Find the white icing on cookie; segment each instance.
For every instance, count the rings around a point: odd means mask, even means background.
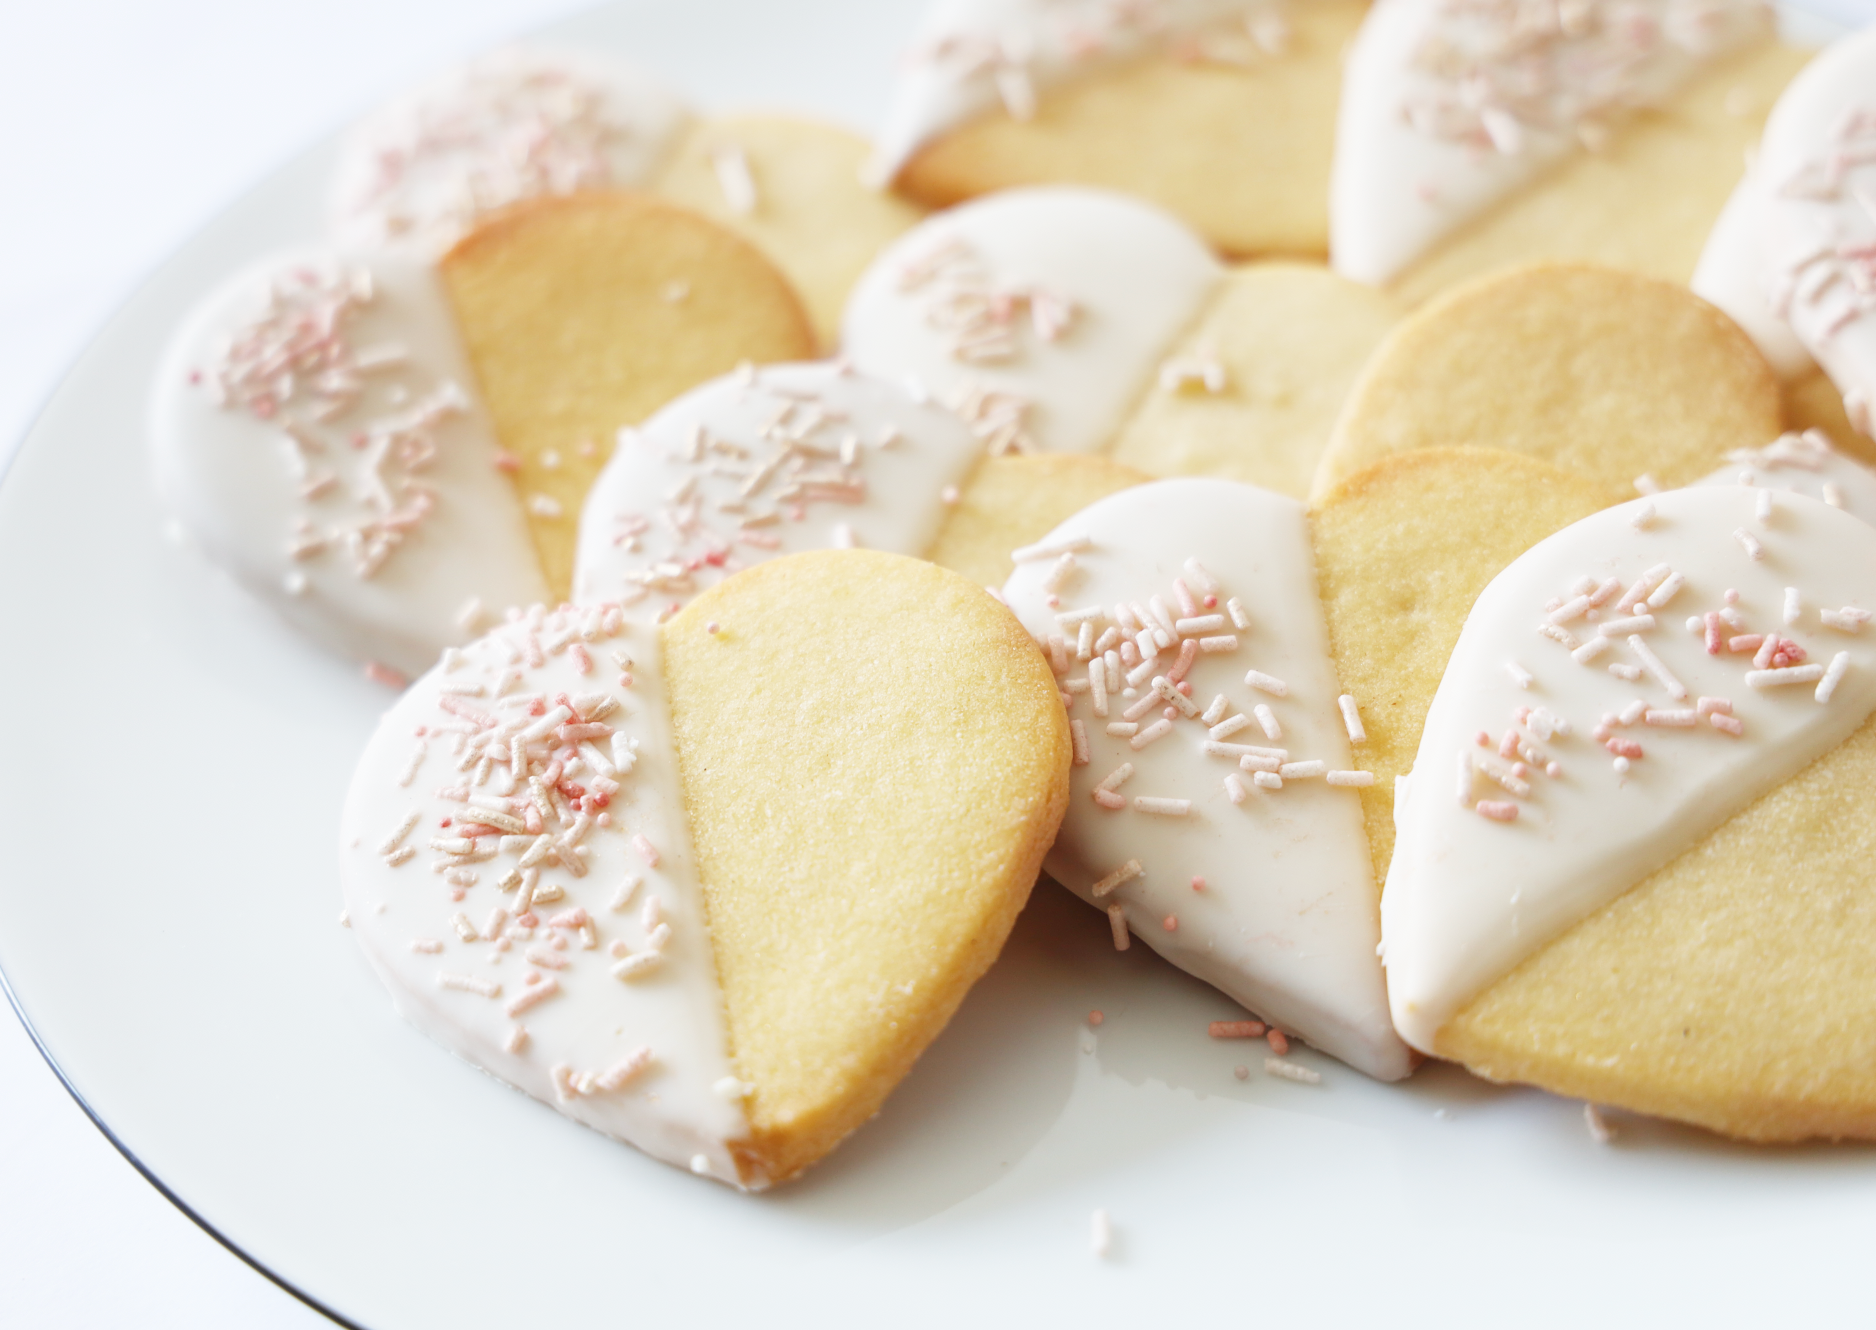
[[[1841,391],[1851,423],[1866,436],[1876,437],[1876,28],[1840,40],[1808,65],[1786,90],[1769,118],[1755,172],[1764,189],[1765,229],[1763,258],[1772,305]]]
[[[1046,866],[1053,877],[1128,926],[1158,952],[1273,1023],[1373,1076],[1394,1080],[1410,1071],[1410,1054],[1393,1033],[1376,948],[1380,926],[1368,846],[1356,786],[1373,778],[1357,771],[1331,659],[1304,507],[1292,499],[1233,482],[1182,478],[1129,489],[1089,506],[1020,556],[1004,595],[1025,626],[1057,660],[1078,736],[1069,812]],[[1155,690],[1156,682],[1192,686],[1175,706]]]
[[[341,823],[343,886],[349,925],[406,1019],[455,1054],[575,1119],[664,1160],[739,1186],[760,1187],[764,1178],[739,1178],[729,1144],[748,1135],[741,1091],[731,1059],[670,727],[656,630],[646,622],[627,623],[617,606],[548,612],[535,609],[480,639],[414,684],[383,719],[357,767]]]
[[[1749,485],[1818,499],[1876,526],[1876,471],[1837,451],[1822,432],[1815,429],[1800,433],[1788,433],[1764,448],[1739,450],[1729,454],[1729,465],[1695,483],[1701,485]]]
[[[1815,362],[1783,318],[1773,311],[1768,295],[1764,259],[1765,198],[1762,178],[1750,168],[1736,187],[1709,234],[1691,282],[1691,290],[1726,313],[1748,335],[1782,379],[1792,381],[1814,367]]]
[[[1038,187],[1001,192],[934,216],[902,236],[867,268],[848,299],[842,329],[843,351],[859,369],[927,391],[963,415],[990,450],[1094,452],[1107,444],[1177,338],[1200,311],[1224,271],[1200,239],[1167,213],[1118,193],[1078,187]]]
[[[1483,989],[1856,731],[1876,704],[1876,644],[1862,626],[1876,606],[1876,528],[1807,497],[1715,485],[1673,491],[1594,514],[1528,550],[1485,589],[1472,610],[1427,718],[1413,771],[1396,796],[1397,841],[1381,909],[1389,987],[1395,1023],[1409,1043],[1431,1053],[1438,1030]]]
[[[1195,61],[1251,67],[1284,54],[1290,36],[1282,0],[957,0],[938,0],[928,9],[913,49],[909,51],[867,175],[881,184],[889,184],[921,146],[945,132],[1000,109],[1020,121],[1033,117],[1039,90],[1171,47]]]
[[[679,99],[661,84],[626,66],[583,53],[533,48],[512,48],[487,55],[410,91],[359,122],[343,143],[334,179],[333,229],[342,244],[365,249],[388,247],[429,259],[438,257],[490,210],[524,199],[594,188],[641,186],[651,178],[690,115]]]
[[[333,650],[413,675],[429,667],[444,647],[474,636],[478,614],[545,599],[545,588],[512,484],[496,467],[500,455],[438,279],[427,265],[383,255],[364,263],[327,251],[268,261],[224,284],[201,302],[170,346],[158,375],[151,411],[155,474],[161,497],[208,554],[291,622]]]
[[[897,385],[826,363],[749,369],[714,381],[677,399],[636,430],[622,430],[618,447],[589,494],[582,519],[574,584],[576,601],[636,603],[647,596],[662,614],[739,568],[790,552],[852,546],[920,556],[935,539],[948,505],[983,453],[957,416],[935,405],[915,402]]]
[[[1757,0],[1585,0],[1549,7],[1508,0],[1386,0],[1373,6],[1351,48],[1344,75],[1331,194],[1331,253],[1335,270],[1355,280],[1377,284],[1389,281],[1448,232],[1585,145],[1594,147],[1623,113],[1669,96],[1706,62],[1772,32],[1771,10]]]

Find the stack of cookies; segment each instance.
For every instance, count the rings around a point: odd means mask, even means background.
[[[454,1053],[577,1120],[699,1174],[752,1191],[797,1176],[878,1110],[998,954],[1038,878],[1100,910],[1119,950],[1142,943],[1246,1008],[1217,1034],[1269,1040],[1271,1074],[1306,1080],[1293,1039],[1389,1082],[1428,1058],[1752,1140],[1876,1137],[1876,869],[1867,804],[1876,789],[1876,248],[1876,30],[1800,50],[1749,0],[934,0],[873,143],[790,115],[702,116],[649,76],[590,50],[510,49],[416,89],[347,135],[323,242],[231,276],[178,332],[152,398],[156,484],[205,553],[316,641],[401,691],[360,760],[339,830],[345,919],[403,1015]]]

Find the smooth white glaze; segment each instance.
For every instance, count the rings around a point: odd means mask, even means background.
[[[1431,1053],[1438,1031],[1477,993],[1857,730],[1876,703],[1876,632],[1826,627],[1820,612],[1876,609],[1876,527],[1811,499],[1736,486],[1701,486],[1641,499],[1588,517],[1528,550],[1484,590],[1468,619],[1430,710],[1413,770],[1396,795],[1397,840],[1381,910],[1394,1023],[1409,1043]],[[1633,682],[1614,676],[1608,665],[1644,666],[1625,629],[1589,664],[1574,659],[1568,645],[1535,632],[1551,613],[1565,614],[1582,578],[1620,583],[1592,621],[1579,615],[1558,626],[1584,644],[1627,612],[1614,608],[1643,573],[1665,563],[1685,582],[1648,613],[1657,625],[1635,634],[1686,692],[1680,700],[1649,671]],[[1753,655],[1729,651],[1730,636],[1766,633],[1795,640],[1821,666],[1847,652],[1849,666],[1826,703],[1816,701],[1817,682],[1752,687]],[[1635,703],[1659,711],[1700,709],[1702,698],[1727,699],[1744,732],[1734,738],[1700,717],[1691,729],[1621,718]],[[1685,621],[1727,609],[1726,590],[1737,589],[1738,626],[1722,623],[1719,655]],[[1528,797],[1503,787],[1479,767],[1509,768],[1525,762]],[[1566,736],[1517,719],[1517,709],[1542,707],[1572,727]],[[1509,729],[1533,752],[1506,760],[1498,747]],[[1495,821],[1474,810],[1481,801],[1516,809],[1515,821]],[[1799,592],[1796,622],[1786,620],[1786,587]],[[1609,746],[1633,743],[1642,754],[1617,760]],[[1513,667],[1532,676],[1527,690],[1513,678]],[[1461,763],[1471,772],[1461,796]]]
[[[1820,500],[1876,526],[1876,471],[1836,450],[1822,431],[1812,430],[1802,434],[1790,433],[1762,448],[1739,450],[1729,455],[1729,465],[1694,483],[1701,485],[1751,485],[1782,492],[1794,493]]]
[[[1069,717],[1084,728],[1090,761],[1074,766],[1069,811],[1046,866],[1052,876],[1092,904],[1122,906],[1128,927],[1158,952],[1276,1025],[1372,1076],[1391,1080],[1408,1074],[1411,1056],[1392,1030],[1376,948],[1379,932],[1375,884],[1357,791],[1317,777],[1285,779],[1281,789],[1257,789],[1235,755],[1208,753],[1209,725],[1201,718],[1177,717],[1169,732],[1138,749],[1105,728],[1151,689],[1150,680],[1109,698],[1102,717],[1090,691],[1075,691]],[[1282,731],[1275,741],[1253,720],[1218,742],[1285,749],[1293,762],[1320,760],[1337,773],[1359,768],[1342,718],[1304,507],[1287,497],[1229,481],[1180,478],[1132,488],[1089,506],[1038,543],[1044,547],[1086,538],[1051,605],[1049,587],[1059,556],[1021,561],[1003,591],[1011,607],[1038,641],[1065,633],[1069,667],[1064,686],[1079,687],[1093,666],[1074,661],[1077,630],[1056,617],[1091,605],[1107,607],[1092,632],[1114,626],[1117,603],[1138,604],[1150,615],[1157,595],[1177,623],[1183,614],[1173,581],[1182,579],[1204,615],[1223,615],[1224,625],[1175,634],[1181,642],[1202,636],[1236,637],[1235,648],[1198,654],[1186,678],[1201,712],[1222,694],[1229,718],[1266,705]],[[1115,790],[1127,807],[1112,810],[1095,802],[1096,788],[1126,762],[1136,770]],[[1136,809],[1136,796],[1190,800],[1189,814],[1168,817]],[[1132,859],[1145,871],[1097,901],[1092,886]],[[1288,691],[1280,698],[1245,683],[1252,668],[1281,681]],[[1206,607],[1202,580],[1185,563],[1194,557],[1216,584],[1214,605]],[[1165,648],[1151,673],[1165,676],[1183,648]],[[1250,627],[1232,625],[1231,601],[1240,601]],[[1247,787],[1235,804],[1224,784],[1230,775]],[[1135,721],[1143,728],[1164,718],[1156,705]]]
[[[1730,196],[1710,232],[1691,281],[1691,289],[1731,317],[1752,340],[1783,380],[1797,379],[1816,364],[1785,320],[1772,310],[1765,279],[1764,238],[1766,200],[1761,177],[1750,167]]]
[[[1806,67],[1781,96],[1767,123],[1755,172],[1764,190],[1763,272],[1772,306],[1841,391],[1851,423],[1867,436],[1876,437],[1876,27],[1837,41]]]
[[[1338,273],[1373,285],[1389,281],[1444,235],[1584,145],[1596,143],[1626,109],[1662,100],[1706,62],[1772,32],[1771,10],[1756,0],[1586,0],[1552,9],[1507,0],[1384,0],[1374,5],[1351,47],[1345,71],[1331,190],[1331,255]]]
[[[413,685],[386,714],[360,760],[341,818],[342,882],[350,927],[407,1020],[455,1054],[575,1119],[664,1160],[736,1185],[759,1188],[765,1179],[739,1177],[728,1145],[748,1132],[731,1058],[669,723],[657,632],[647,621],[626,622],[618,609],[581,608],[520,616],[451,657]],[[505,757],[513,734],[551,721],[563,693],[596,723],[613,731],[576,744],[583,766],[566,774],[553,797],[562,819],[538,823],[556,843],[570,836],[580,819],[568,781],[590,799],[606,794],[601,777],[620,787],[575,839],[583,872],[571,871],[571,849],[540,861],[537,882],[501,886],[535,838],[476,837],[489,859],[461,861],[447,842],[480,814],[466,799],[491,801],[520,818],[534,796],[503,761],[480,765],[477,752]],[[557,736],[532,744],[530,771],[544,781],[575,746]],[[508,1006],[528,991],[530,971],[558,991],[514,1016]],[[595,1083],[649,1048],[648,1065],[616,1089]],[[501,986],[495,995],[441,985],[439,975]],[[533,907],[530,927],[518,896],[559,890],[559,898]],[[626,979],[614,975],[626,956],[657,955]],[[420,818],[389,856],[384,849],[412,811]],[[536,695],[545,715],[501,700]],[[458,934],[457,914],[474,930],[474,941]],[[594,699],[610,700],[614,709],[594,715]],[[527,1033],[519,1049],[510,1043],[518,1026]],[[621,768],[605,779],[600,761]]]
[[[912,49],[907,54],[867,175],[882,185],[890,183],[922,145],[945,132],[999,109],[1021,120],[1032,116],[1038,91],[1180,43],[1191,43],[1193,58],[1250,66],[1282,55],[1289,37],[1281,0],[1138,0],[1124,5],[1108,0],[937,0],[927,10]]]
[[[895,241],[863,272],[845,306],[842,348],[857,368],[930,394],[961,412],[993,453],[1016,449],[1090,453],[1104,447],[1157,370],[1165,353],[1200,311],[1224,271],[1200,239],[1169,214],[1116,192],[1058,185],[1003,191],[933,216]]]
[[[712,381],[669,404],[638,429],[621,430],[617,448],[586,499],[573,584],[577,602],[650,600],[661,613],[738,569],[788,552],[853,546],[921,556],[935,539],[949,505],[983,454],[980,445],[955,415],[933,404],[915,402],[901,387],[834,364],[818,363],[750,369]]]
[[[415,675],[433,664],[442,650],[479,632],[473,605],[491,613],[545,599],[545,587],[512,483],[496,466],[500,455],[439,282],[428,265],[384,255],[365,261],[323,250],[271,259],[235,277],[203,299],[173,340],[157,374],[151,420],[155,477],[162,499],[200,546],[253,593],[331,650]]]
[[[335,170],[331,226],[340,243],[364,249],[390,248],[425,258],[437,258],[489,211],[523,199],[591,188],[633,188],[650,180],[690,115],[675,93],[633,68],[585,53],[546,48],[512,47],[483,56],[410,91],[361,120],[345,138]]]

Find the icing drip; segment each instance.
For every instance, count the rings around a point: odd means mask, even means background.
[[[1771,31],[1771,9],[1755,0],[1446,0],[1391,0],[1372,9],[1351,51],[1345,79],[1332,191],[1332,253],[1337,270],[1356,280],[1385,283],[1461,221],[1535,177],[1545,167],[1582,146],[1598,148],[1621,116],[1673,93],[1699,66]]]
[[[325,252],[267,264],[230,282],[203,301],[171,346],[152,406],[158,483],[166,500],[208,552],[289,618],[343,652],[418,673],[477,627],[462,616],[471,603],[493,610],[542,597],[542,583],[486,415],[469,393],[470,373],[435,275],[421,265],[383,255],[367,263]]]
[[[1119,194],[1071,186],[1009,190],[937,215],[900,238],[868,267],[850,296],[843,323],[843,347],[858,368],[935,396],[961,415],[990,451],[1096,451],[1107,443],[1175,340],[1199,311],[1223,271],[1200,240],[1167,214]]]
[[[609,605],[520,613],[419,680],[385,716],[359,764],[341,819],[343,885],[351,928],[406,1018],[451,1051],[573,1118],[671,1163],[738,1185],[760,1187],[761,1178],[739,1178],[729,1144],[748,1135],[740,1082],[731,1063],[669,724],[656,631]]]
[[[1046,867],[1057,880],[1110,915],[1118,947],[1134,932],[1164,956],[1279,1026],[1371,1075],[1393,1080],[1409,1071],[1409,1054],[1391,1030],[1377,952],[1376,892],[1358,798],[1352,789],[1373,780],[1351,758],[1351,735],[1365,741],[1354,699],[1341,699],[1330,657],[1304,509],[1293,500],[1231,481],[1171,480],[1126,490],[1087,508],[1036,545],[1020,551],[1004,597],[1053,661],[1078,739],[1069,812]]]
[[[574,585],[580,602],[619,599],[632,604],[651,597],[661,618],[716,581],[749,564],[804,549],[858,546],[918,556],[933,542],[944,516],[943,492],[966,481],[981,452],[969,433],[948,411],[914,402],[901,388],[827,363],[746,370],[703,386],[665,408],[638,430],[628,430],[586,501]]]
[[[1251,69],[1283,55],[1289,43],[1283,0],[940,0],[928,10],[919,38],[905,58],[904,71],[867,174],[882,185],[890,182],[923,144],[946,131],[1000,109],[1017,120],[1033,117],[1039,89],[1159,50],[1172,50],[1185,60]]]
[[[357,126],[344,147],[336,176],[335,227],[343,242],[365,248],[391,246],[434,258],[469,230],[483,214],[519,200],[596,188],[637,186],[649,179],[687,115],[672,93],[637,73],[581,55],[515,48],[479,59],[386,106]]]
[[[1476,994],[1855,731],[1876,704],[1876,657],[1861,630],[1876,605],[1876,528],[1806,497],[1733,486],[1706,486],[1657,495],[1596,514],[1543,541],[1494,579],[1474,606],[1428,716],[1415,767],[1396,798],[1397,844],[1381,907],[1388,981],[1396,1026],[1411,1045],[1432,1053],[1439,1029]]]
[[[1783,318],[1843,393],[1846,411],[1855,429],[1876,438],[1876,92],[1876,32],[1867,31],[1838,43],[1809,65],[1780,100],[1768,123],[1757,174],[1765,193],[1765,232],[1761,257],[1773,312]]]

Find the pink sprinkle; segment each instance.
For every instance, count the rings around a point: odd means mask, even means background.
[[[1165,676],[1174,683],[1182,682],[1199,655],[1199,645],[1196,639],[1187,638],[1182,643],[1177,661]]]
[[[1765,634],[1754,657],[1753,664],[1756,669],[1763,670],[1772,666],[1773,659],[1778,653],[1781,639],[1775,634]]]
[[[1489,734],[1484,730],[1479,730],[1475,740],[1478,746],[1483,747],[1490,747],[1491,740]]]
[[[582,645],[574,642],[569,649],[569,655],[574,662],[577,672],[582,675],[590,674],[592,667],[591,658]]]
[[[509,474],[514,474],[519,471],[521,463],[519,457],[506,452],[497,452],[493,460],[494,468]]]
[[[711,621],[706,624],[706,633],[713,635],[718,633],[720,629],[720,625],[715,621]]]
[[[1268,1031],[1266,1037],[1269,1045],[1273,1052],[1279,1056],[1287,1054],[1289,1050],[1289,1044],[1285,1035],[1279,1030],[1273,1028]]]
[[[363,668],[364,676],[371,681],[400,690],[407,686],[408,681],[405,675],[398,671],[377,661],[368,661]]]
[[[1163,928],[1169,932],[1177,931],[1179,923],[1176,915],[1168,914],[1163,921]]]
[[[657,867],[661,861],[661,857],[657,849],[641,832],[633,836],[633,844],[636,849],[651,867]]]
[[[1208,1035],[1213,1038],[1257,1038],[1265,1036],[1266,1028],[1263,1022],[1256,1020],[1244,1020],[1240,1021],[1213,1021],[1208,1024]]]
[[[1203,604],[1206,609],[1216,608],[1218,601],[1216,594],[1208,594],[1203,599]]]
[[[1508,801],[1481,801],[1475,807],[1476,812],[1489,819],[1504,822],[1512,822],[1518,819],[1519,811],[1518,804]]]
[[[1088,1023],[1091,1027],[1098,1027],[1103,1023],[1104,1019],[1103,1013],[1100,1010],[1096,1009],[1090,1011],[1087,1019]]]
[[[1759,634],[1748,634],[1731,637],[1728,641],[1727,647],[1730,652],[1737,654],[1743,654],[1756,651],[1762,645],[1764,638]]]
[[[1092,797],[1097,804],[1112,811],[1124,810],[1126,806],[1126,799],[1110,790],[1095,789],[1092,793]]]
[[[1735,737],[1743,735],[1743,722],[1730,715],[1715,711],[1708,716],[1709,723],[1716,729]]]
[[[517,1016],[560,991],[557,979],[547,978],[517,996],[508,1003],[506,1009],[509,1016]]]
[[[1520,742],[1519,737],[1515,729],[1507,729],[1501,739],[1498,749],[1499,756],[1509,759],[1517,756]]]
[[[1195,875],[1191,878],[1191,887],[1196,892],[1205,890],[1206,882],[1204,876]]]
[[[1723,647],[1722,622],[1717,612],[1709,612],[1704,615],[1705,631],[1705,649],[1709,655],[1719,655]]]
[[[1607,750],[1616,755],[1633,760],[1643,758],[1643,750],[1640,744],[1632,740],[1616,737],[1611,737],[1606,740],[1604,745]]]

